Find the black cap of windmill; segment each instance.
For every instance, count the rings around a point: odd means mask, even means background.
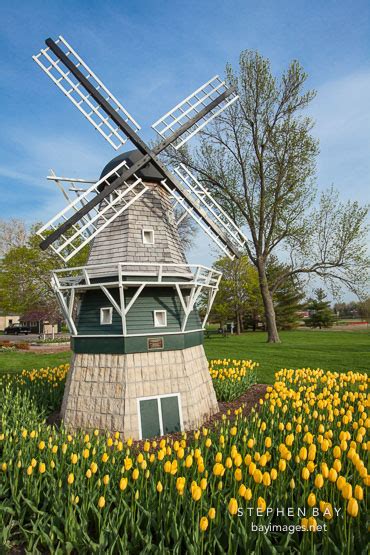
[[[104,177],[108,173],[113,170],[116,166],[125,161],[128,167],[129,168],[135,164],[143,156],[138,149],[128,151],[124,152],[114,158],[106,164],[101,173],[100,178]],[[159,183],[164,179],[163,175],[156,169],[151,162],[144,167],[140,169],[136,172],[137,177],[141,178],[144,182]],[[125,170],[125,166],[123,166],[117,171],[121,176]],[[117,177],[113,175],[109,178],[109,182],[113,182]],[[128,181],[129,182],[134,181],[132,176]]]

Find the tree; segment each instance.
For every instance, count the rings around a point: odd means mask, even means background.
[[[365,250],[366,234],[365,218],[368,211],[356,202],[341,203],[333,188],[322,194],[319,202],[315,204],[316,192],[314,185],[315,161],[318,154],[318,142],[310,135],[314,122],[300,114],[315,96],[314,91],[304,89],[307,76],[298,62],[294,60],[279,79],[273,77],[269,61],[256,52],[245,51],[241,53],[238,74],[228,65],[227,76],[229,83],[237,87],[240,101],[234,103],[202,133],[199,145],[192,150],[182,148],[171,158],[172,162],[184,162],[237,222],[246,227],[249,239],[245,247],[250,260],[257,269],[264,308],[269,342],[279,342],[273,299],[274,293],[288,279],[316,275],[333,288],[338,284],[347,286],[353,291],[359,291],[366,281],[368,264]],[[277,250],[288,262],[284,273],[274,280],[269,280],[267,273],[268,261]]]
[[[335,303],[334,306],[334,311],[338,317],[347,319],[350,318],[355,318],[359,316],[359,303],[354,301],[351,301],[347,303],[343,302]]]
[[[23,246],[27,243],[28,234],[27,229],[25,224],[22,220],[16,219],[11,219],[8,221],[0,219],[0,258],[4,256],[10,249]]]
[[[40,310],[49,315],[50,321],[57,319],[60,312],[51,283],[51,271],[59,268],[84,265],[87,257],[87,248],[82,249],[72,260],[70,264],[66,265],[61,260],[51,249],[42,252],[39,246],[40,239],[35,232],[42,224],[33,226],[27,239],[25,245],[11,247],[0,262],[0,306],[1,310],[23,313],[33,310]]]
[[[358,312],[361,318],[367,321],[369,321],[370,317],[370,297],[368,297],[363,300],[359,302],[357,306],[358,308]]]
[[[223,324],[228,320],[236,321],[236,333],[238,334],[243,331],[247,322],[251,323],[255,331],[258,322],[264,321],[263,314],[263,302],[259,286],[257,269],[250,263],[247,256],[232,261],[225,257],[214,263],[213,268],[220,271],[223,275],[210,317]],[[301,308],[304,295],[297,282],[293,278],[284,282],[275,292],[273,299],[277,320],[278,329],[290,329],[298,325],[300,319],[298,313]],[[271,258],[267,270],[268,277],[276,279],[285,269],[285,265],[279,264],[276,258]]]
[[[306,325],[313,328],[327,328],[332,326],[334,321],[334,314],[330,306],[330,302],[325,300],[326,299],[326,295],[323,290],[320,288],[315,291],[315,298],[310,298],[307,304],[307,309],[309,310],[310,316],[305,322]]]
[[[305,295],[298,280],[291,276],[282,282],[276,289],[273,296],[273,301],[276,318],[276,325],[279,330],[289,330],[298,326],[301,319],[299,313],[304,307],[303,302]],[[267,266],[267,276],[270,283],[278,280],[279,277],[286,272],[286,265],[278,262],[277,258],[271,257]]]
[[[220,271],[223,275],[217,295],[211,311],[211,318],[219,320],[222,325],[228,320],[234,320],[236,327],[236,333],[239,334],[243,331],[245,317],[252,311],[257,312],[261,307],[258,280],[254,267],[249,263],[248,258],[244,256],[239,259],[231,260],[225,257],[215,262],[213,266],[214,269]]]

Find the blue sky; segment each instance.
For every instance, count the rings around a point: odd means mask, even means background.
[[[0,170],[1,218],[20,217],[30,223],[48,219],[65,204],[61,194],[45,177],[51,167],[60,175],[96,178],[105,164],[116,153],[63,96],[31,59],[44,45],[44,38],[63,35],[139,122],[145,139],[154,138],[149,126],[176,103],[216,73],[222,73],[227,61],[236,66],[242,49],[256,49],[270,60],[277,75],[295,58],[300,61],[309,75],[308,86],[317,90],[317,96],[310,110],[316,121],[314,133],[320,140],[317,181],[319,188],[325,188],[333,183],[345,199],[370,200],[370,104],[369,100],[370,80],[370,3],[366,0],[328,0],[324,2],[296,0],[176,1],[40,1],[2,0],[0,8],[2,27],[0,38],[0,92],[1,104]],[[202,235],[188,258],[210,264],[213,256],[207,240]]]

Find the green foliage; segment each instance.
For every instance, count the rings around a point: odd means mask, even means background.
[[[13,246],[6,253],[0,263],[0,310],[9,311],[21,314],[33,309],[44,310],[48,313],[50,320],[57,320],[60,316],[59,309],[51,283],[51,271],[63,267],[84,265],[87,258],[87,248],[82,249],[72,260],[69,264],[64,265],[60,258],[50,248],[43,252],[39,247],[40,239],[36,231],[42,224],[36,224],[32,228],[25,244],[21,246]]]
[[[273,292],[273,301],[275,312],[277,326],[279,330],[288,330],[296,328],[300,322],[299,312],[303,307],[303,300],[305,296],[300,286],[299,282],[288,273],[284,281],[280,282]],[[272,256],[267,267],[267,274],[269,281],[273,282],[278,280],[281,275],[285,273],[288,265],[279,263],[276,257]]]
[[[317,289],[315,292],[315,298],[308,300],[307,307],[309,311],[310,315],[305,321],[305,325],[312,328],[328,328],[332,326],[334,322],[335,318],[334,314],[330,306],[330,302],[325,300],[326,299],[326,295],[322,289]]]
[[[231,260],[225,257],[215,262],[213,267],[223,274],[217,295],[211,311],[211,321],[219,321],[221,325],[230,320],[236,322],[236,333],[241,332],[250,325],[255,329],[259,322],[264,322],[262,297],[260,289],[257,269],[249,261],[247,255],[237,259]],[[289,276],[274,290],[273,299],[278,329],[292,329],[298,325],[300,320],[298,313],[302,308],[302,302],[304,295],[295,279]],[[275,257],[271,257],[267,270],[268,277],[271,281],[275,280],[286,271],[286,265],[280,264]]]
[[[213,268],[223,273],[217,295],[211,311],[211,320],[215,321],[219,321],[222,325],[228,321],[233,320],[236,324],[236,332],[239,333],[243,330],[243,324],[247,315],[253,315],[255,318],[262,310],[262,301],[260,293],[257,273],[254,267],[251,265],[246,256],[237,259],[231,260],[225,257],[215,262]]]

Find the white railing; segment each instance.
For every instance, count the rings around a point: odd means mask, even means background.
[[[217,288],[222,274],[214,269],[202,265],[167,263],[151,263],[123,262],[111,264],[100,264],[61,269],[53,271],[53,277],[54,285],[59,289],[84,289],[97,288],[101,286],[108,287],[124,285],[133,285],[146,284],[154,285],[163,284],[170,285],[183,284],[213,288]],[[100,280],[104,276],[109,279]]]
[[[186,326],[190,315],[202,293],[206,294],[207,298],[205,315],[200,329],[204,329],[215,297],[217,293],[222,274],[216,270],[202,265],[167,263],[146,263],[125,262],[117,264],[101,264],[62,269],[52,271],[52,285],[72,335],[79,336],[75,319],[76,300],[79,293],[91,289],[100,289],[104,294],[112,307],[120,315],[122,322],[122,335],[128,337],[136,334],[129,334],[127,330],[127,315],[143,291],[145,287],[160,286],[171,286],[175,288],[183,310],[183,317],[181,323],[181,329],[174,333],[187,333]],[[137,290],[129,301],[125,297],[125,289],[130,286],[136,286]],[[119,301],[115,299],[109,291],[113,288],[119,288]],[[175,332],[163,332],[164,336]],[[109,276],[109,281],[101,278]]]

